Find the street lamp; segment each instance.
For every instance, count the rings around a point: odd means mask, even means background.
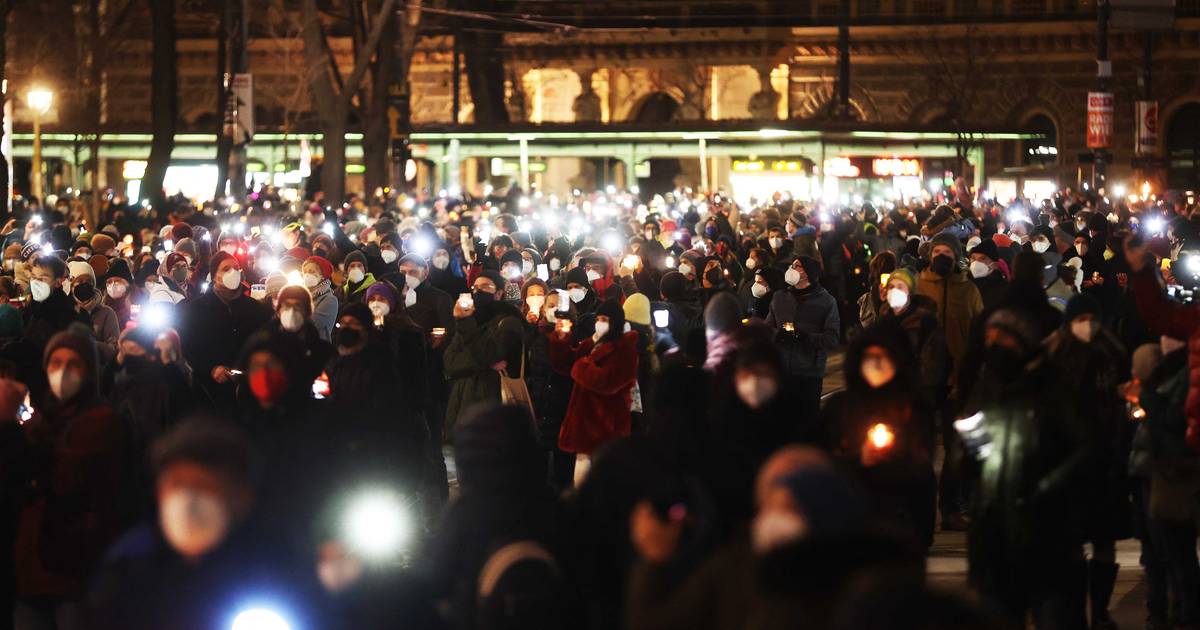
[[[51,106],[53,99],[53,93],[43,88],[35,88],[28,91],[26,97],[28,107],[33,111],[34,139],[33,155],[31,173],[31,195],[41,201],[43,193],[41,149],[41,117],[47,113]]]

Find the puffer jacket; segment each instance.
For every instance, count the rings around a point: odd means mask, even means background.
[[[970,335],[972,322],[983,310],[983,303],[978,289],[965,271],[955,271],[945,278],[928,269],[920,274],[917,293],[934,301],[936,316],[944,331],[946,344],[949,354],[956,363],[960,361],[965,353]]]
[[[836,348],[840,341],[840,322],[837,303],[832,295],[821,286],[814,285],[808,290],[803,292],[792,289],[778,291],[773,297],[766,324],[775,330],[775,340],[782,353],[785,370],[790,376],[820,377],[824,375],[829,350]],[[791,331],[785,330],[785,325],[790,323],[795,330]]]

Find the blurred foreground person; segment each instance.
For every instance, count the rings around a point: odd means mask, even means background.
[[[16,533],[15,558],[17,600],[14,615],[14,627],[20,630],[50,628],[68,630],[82,627],[79,606],[85,582],[106,547],[120,532],[132,508],[130,485],[125,475],[125,436],[116,414],[98,395],[96,350],[88,329],[77,324],[51,338],[46,347],[43,363],[49,388],[46,401],[25,424],[18,424],[17,405],[24,396],[23,386],[16,399],[5,405],[0,433],[0,480],[22,501]]]
[[[682,579],[673,579],[667,569],[691,517],[686,511],[672,508],[662,515],[649,500],[637,503],[631,516],[631,538],[640,557],[629,578],[626,623],[629,630],[701,630],[794,628],[801,618],[805,628],[828,628],[839,596],[862,570],[888,568],[903,573],[907,581],[921,582],[923,567],[918,555],[889,539],[873,536],[863,526],[864,508],[846,480],[833,471],[831,462],[821,453],[805,447],[789,447],[775,454],[763,467],[757,485],[758,512],[747,535],[718,550]]]
[[[983,374],[964,413],[971,414],[956,423],[968,454],[979,463],[968,551],[970,581],[984,597],[1004,609],[1013,624],[1023,625],[1032,612],[1040,629],[1084,628],[1084,593],[1086,578],[1076,520],[1078,496],[1092,459],[1091,436],[1074,411],[1073,401],[1062,395],[1061,374],[1042,356],[1036,324],[1017,311],[1001,310],[991,315],[986,324],[986,360]]]
[[[327,626],[320,617],[321,604],[312,571],[292,563],[269,532],[260,531],[254,524],[259,466],[252,444],[244,434],[225,422],[208,418],[186,421],[154,445],[152,453],[158,508],[157,523],[143,525],[125,535],[110,551],[88,596],[88,629],[157,630],[164,628],[204,630],[233,627],[313,629]],[[288,625],[271,625],[276,618]]]

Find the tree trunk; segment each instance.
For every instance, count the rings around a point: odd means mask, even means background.
[[[322,116],[323,146],[323,155],[321,173],[321,188],[325,196],[325,203],[335,208],[339,208],[345,197],[345,190],[346,142],[345,138],[347,113],[345,109],[338,107],[337,115],[327,118]]]
[[[468,84],[474,107],[474,122],[478,124],[503,124],[509,122],[504,90],[505,69],[501,52],[502,38],[501,33],[470,31],[466,29],[463,33],[463,46]]]
[[[397,78],[396,23],[394,12],[387,19],[372,69],[370,96],[363,122],[364,193],[370,196],[375,189],[389,185],[390,163],[389,159],[390,131],[388,118],[389,88]]]
[[[174,3],[147,0],[150,5],[152,24],[153,53],[151,83],[152,87],[152,116],[153,136],[151,152],[142,186],[142,199],[149,199],[160,216],[166,213],[163,182],[173,149],[178,109]]]

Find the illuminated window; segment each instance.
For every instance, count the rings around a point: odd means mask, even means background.
[[[1042,139],[1021,140],[1021,165],[1053,164],[1058,161],[1057,130],[1053,122],[1047,115],[1037,114],[1028,120],[1022,128],[1023,132],[1043,134]]]

